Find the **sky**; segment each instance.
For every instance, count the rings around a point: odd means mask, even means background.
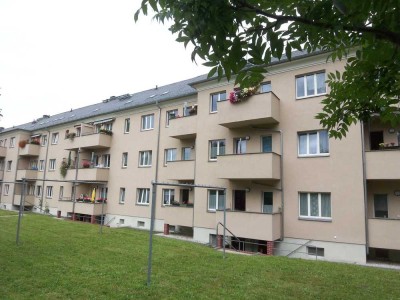
[[[7,128],[29,122],[44,115],[51,115],[99,102],[110,97],[141,91],[186,79],[207,73],[209,69],[191,61],[191,50],[184,48],[183,44],[177,42],[166,26],[141,15],[137,24],[132,17],[140,5],[141,0],[0,0],[0,108],[3,116],[0,120],[0,127]]]

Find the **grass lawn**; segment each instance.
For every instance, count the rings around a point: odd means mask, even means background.
[[[105,228],[100,236],[98,226],[85,223],[66,221],[33,214],[25,214],[22,223],[19,248],[15,244],[17,217],[1,217],[6,212],[0,211],[0,299],[189,299],[265,299],[269,297],[275,299],[400,299],[400,272],[361,266],[294,259],[281,257],[249,256],[229,254],[224,261],[222,253],[202,245],[158,237],[154,239],[152,287],[146,287],[148,243],[148,232],[129,229],[115,229]]]

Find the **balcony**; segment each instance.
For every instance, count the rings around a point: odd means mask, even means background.
[[[35,196],[33,195],[25,195],[25,200],[24,205],[25,207],[30,206],[34,206],[35,204]],[[20,205],[21,198],[21,194],[15,194],[14,200],[13,201],[13,205]]]
[[[191,227],[193,226],[193,206],[176,206],[170,205],[172,206],[165,206],[163,207],[164,219],[165,224],[176,225]]]
[[[189,115],[191,116],[182,117],[169,120],[169,126],[168,133],[169,131],[169,136],[178,139],[192,139],[196,137],[197,127],[197,115]]]
[[[265,179],[280,180],[280,155],[273,153],[250,153],[248,154],[235,154],[218,156],[217,160],[218,162],[217,174],[218,178],[235,180],[239,179],[246,180],[256,180]]]
[[[367,179],[400,179],[400,169],[397,164],[400,159],[400,152],[397,148],[392,150],[388,150],[366,151],[366,175]]]
[[[2,146],[0,146],[0,157],[6,157],[7,152],[7,148]]]
[[[245,101],[233,104],[228,101],[218,102],[218,112],[219,124],[228,128],[236,128],[263,125],[268,125],[280,123],[280,100],[271,92],[265,93],[254,95]]]
[[[369,235],[369,241],[370,247],[387,249],[400,250],[400,240],[398,237],[400,230],[400,219],[392,219],[370,218],[368,219]]]
[[[28,179],[32,179],[37,180],[38,170],[26,169],[20,169],[18,170],[17,171],[17,175],[16,179],[17,181],[22,180],[22,178]]]
[[[167,178],[171,180],[194,180],[194,169],[195,161],[193,160],[182,160],[180,161],[171,161],[167,163],[167,169],[168,173]]]
[[[19,149],[19,155],[22,156],[39,156],[40,150],[41,147],[39,145],[35,144],[26,144],[24,147]]]
[[[72,150],[80,148],[85,149],[101,149],[108,148],[111,146],[111,142],[112,136],[108,134],[102,133],[92,133],[94,134],[89,134],[75,137],[66,142],[69,144],[66,149],[68,150]]]
[[[273,241],[281,238],[281,213],[268,214],[251,212],[242,212],[227,210],[226,215],[226,228],[229,229],[232,233],[238,237]],[[217,222],[223,223],[223,211],[217,211],[216,214]],[[222,233],[222,228],[220,232]]]
[[[79,214],[92,215],[102,215],[102,209],[104,215],[107,211],[107,205],[105,202],[103,208],[103,203],[97,203],[75,202],[75,207],[74,212]],[[73,202],[69,200],[70,201],[59,200],[58,203],[58,210],[71,213],[73,212]]]
[[[109,173],[109,168],[99,168],[93,167],[95,168],[80,168],[78,169],[78,173],[77,180],[80,181],[108,181]],[[69,169],[65,177],[65,180],[70,181],[76,180],[75,179],[76,169]]]

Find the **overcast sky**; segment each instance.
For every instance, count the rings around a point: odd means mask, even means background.
[[[137,92],[207,73],[208,69],[202,66],[197,66],[191,62],[190,50],[185,50],[183,44],[177,43],[166,27],[148,18],[141,17],[138,23],[134,23],[133,16],[140,4],[139,0],[0,0],[0,95],[0,106],[3,116],[0,121],[0,127],[10,127],[31,121],[40,117],[44,114],[54,114],[99,102],[111,96]]]

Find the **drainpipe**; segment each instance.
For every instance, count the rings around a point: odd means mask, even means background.
[[[13,191],[12,204],[14,203],[16,190],[16,184],[15,184],[17,181],[17,175],[19,164],[20,158],[19,156],[20,148],[18,145],[17,152],[17,157],[16,164],[15,168],[16,166],[16,171],[14,177],[14,187]]]
[[[362,157],[362,161],[363,181],[364,201],[364,207],[365,227],[365,234],[366,246],[366,250],[367,256],[369,253],[369,238],[368,217],[368,207],[367,190],[366,169],[366,160],[365,149],[364,128],[364,124],[361,120],[361,137]]]
[[[75,178],[73,182],[73,189],[72,200],[73,204],[72,211],[72,220],[74,220],[75,209],[76,197],[76,190],[78,174],[78,169],[79,165],[81,148],[78,148],[76,161],[75,164]]]
[[[265,132],[278,133],[279,133],[280,137],[280,150],[281,154],[280,165],[280,174],[281,178],[280,182],[281,198],[281,225],[280,223],[281,229],[281,235],[280,239],[283,240],[284,236],[284,180],[283,161],[284,157],[283,138],[283,131],[281,130],[265,129],[261,128],[253,127],[253,129]]]
[[[42,213],[44,195],[44,188],[47,172],[47,165],[48,153],[50,141],[50,132],[51,131],[47,130],[48,135],[46,149],[46,153],[44,163],[43,177],[42,186],[42,193],[39,204],[40,210]]]

